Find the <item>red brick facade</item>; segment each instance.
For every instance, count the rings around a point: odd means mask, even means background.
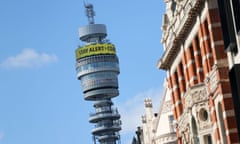
[[[178,51],[172,59],[172,63],[166,63],[170,66],[165,67],[164,62],[164,58],[167,57],[167,51],[163,57],[159,67],[168,71],[168,84],[171,91],[171,98],[174,106],[173,109],[174,117],[176,121],[176,127],[178,138],[178,142],[179,144],[197,141],[204,143],[226,143],[230,144],[239,143],[238,134],[235,117],[230,85],[228,77],[229,66],[228,65],[227,55],[224,49],[223,36],[221,30],[221,25],[218,8],[216,6],[212,8],[210,2],[205,1],[198,10],[199,10],[199,15],[191,22],[196,23],[199,19],[199,25],[195,27],[196,33],[190,40],[190,44],[184,46],[184,40],[187,40],[188,35],[185,36],[177,47]],[[207,122],[203,120],[202,125],[199,121],[200,109],[202,109],[200,105],[204,103],[203,101],[198,101],[190,105],[191,111],[189,114],[189,104],[187,104],[187,96],[195,87],[200,85],[206,89],[207,93],[207,99],[205,104],[209,110],[209,122],[211,126],[208,133],[204,134],[204,130],[200,131],[201,127]],[[197,134],[202,137],[191,140],[187,138],[189,128],[191,130],[195,123],[191,123],[193,118],[196,120]],[[188,115],[189,119],[189,127],[183,128],[179,124],[183,123],[185,115]],[[201,12],[205,10],[206,16],[201,16]],[[176,38],[173,43],[179,40]]]

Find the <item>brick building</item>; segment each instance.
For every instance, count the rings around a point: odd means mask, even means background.
[[[217,0],[165,0],[166,6],[166,11],[163,22],[162,29],[163,33],[161,42],[163,43],[164,50],[163,54],[158,62],[158,68],[167,71],[168,86],[171,92],[171,100],[173,104],[173,111],[178,140],[178,144],[199,143],[203,144],[218,143],[227,144],[240,143],[237,122],[237,109],[233,99],[229,77],[229,65],[228,56],[225,50],[225,38],[222,31],[222,23],[220,17],[222,9],[219,9],[220,6]]]

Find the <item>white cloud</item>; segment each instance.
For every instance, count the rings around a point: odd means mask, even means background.
[[[122,130],[121,132],[122,136],[127,137],[131,136],[130,139],[135,135],[135,132],[138,126],[141,126],[141,116],[144,115],[144,99],[146,98],[150,98],[152,99],[154,112],[158,112],[157,111],[159,107],[161,98],[163,94],[163,88],[152,88],[145,91],[139,93],[122,103],[118,103],[117,106],[121,115],[122,126]],[[129,137],[128,140],[129,142]]]
[[[22,52],[14,56],[11,56],[5,59],[0,65],[1,67],[8,68],[26,68],[39,67],[49,63],[56,62],[57,60],[57,56],[53,54],[54,55],[52,55],[45,53],[39,53],[37,52],[33,49],[24,49]]]

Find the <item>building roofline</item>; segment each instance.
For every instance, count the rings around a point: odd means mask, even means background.
[[[187,4],[186,7],[187,7],[185,11],[186,14],[182,17],[180,24],[177,24],[180,26],[175,27],[174,31],[173,29],[173,34],[171,34],[169,38],[172,39],[166,45],[165,51],[157,63],[157,65],[158,69],[169,70],[176,56],[180,50],[180,45],[186,37],[189,32],[189,31],[193,25],[193,22],[196,18],[199,12],[199,10],[201,10],[203,3],[204,5],[205,0],[193,0]],[[178,17],[173,17],[175,18],[171,21],[176,21]],[[175,23],[170,24],[173,25],[177,23]],[[175,26],[170,26],[173,27]]]

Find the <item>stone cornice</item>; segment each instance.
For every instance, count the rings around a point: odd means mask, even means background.
[[[163,143],[172,143],[170,142],[175,143],[177,142],[177,137],[176,132],[171,132],[169,133],[165,133],[167,134],[160,135],[155,138],[156,141],[159,141]]]
[[[173,62],[177,54],[180,50],[180,46],[184,41],[186,38],[189,31],[193,25],[195,20],[205,1],[206,0],[189,0],[181,9],[173,18],[168,25],[166,31],[169,31],[164,35],[163,36],[163,42],[165,45],[165,50],[162,56],[158,62],[157,67],[160,69],[168,70]],[[171,32],[170,34],[168,33]],[[166,35],[167,37],[164,36]]]

